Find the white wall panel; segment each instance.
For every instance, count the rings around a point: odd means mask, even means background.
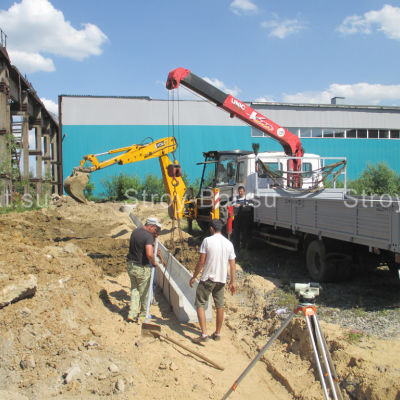
[[[168,108],[171,117],[171,111],[174,106],[175,124],[188,125],[240,126],[247,125],[236,118],[230,118],[228,114],[214,105],[204,101],[197,101],[189,100],[172,103],[165,100],[155,100],[138,98],[116,97],[63,96],[61,97],[62,107],[62,124],[67,125],[167,125],[172,123],[168,119]],[[312,127],[388,129],[400,129],[400,108],[388,107],[335,106],[264,104],[253,104],[253,108],[260,112],[273,121],[286,127]]]
[[[173,106],[174,108],[174,123],[183,125],[245,126],[246,124],[236,118],[230,118],[228,113],[205,101],[179,101],[179,107],[176,101],[174,105],[166,100],[156,100],[116,97],[105,97],[61,96],[62,112],[62,121],[63,125],[167,125],[172,123],[171,118]],[[170,122],[168,119],[168,108],[170,111]]]

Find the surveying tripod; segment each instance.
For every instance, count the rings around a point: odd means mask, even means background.
[[[302,284],[300,283],[291,284],[299,298],[299,303],[280,327],[260,351],[243,372],[224,396],[221,400],[226,400],[232,392],[236,390],[239,384],[255,364],[289,324],[296,314],[302,312],[305,317],[319,376],[324,394],[326,400],[334,399],[335,400],[343,400],[339,384],[339,380],[325,339],[317,317],[316,308],[314,301],[315,297],[319,295],[319,285],[315,283]]]

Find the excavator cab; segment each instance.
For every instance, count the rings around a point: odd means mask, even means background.
[[[231,197],[232,195],[232,191],[236,184],[237,176],[237,171],[238,157],[252,153],[250,151],[234,150],[232,151],[214,151],[204,152],[204,162],[197,164],[199,165],[203,164],[203,170],[200,187],[200,191],[197,197],[206,197],[211,195],[211,190],[214,188],[219,188],[220,192]]]
[[[234,150],[232,151],[212,151],[204,152],[204,162],[197,164],[199,165],[203,164],[203,171],[201,179],[200,188],[197,198],[197,222],[201,225],[201,219],[209,220],[213,202],[213,189],[218,187],[220,198],[220,218],[224,221],[227,217],[227,205],[233,198],[236,193],[238,168],[238,158],[252,153],[251,151]]]

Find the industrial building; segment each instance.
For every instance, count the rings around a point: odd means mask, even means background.
[[[201,175],[202,166],[196,164],[203,161],[202,152],[212,150],[227,150],[234,149],[251,150],[253,142],[260,143],[260,151],[273,151],[282,150],[280,144],[236,118],[230,118],[229,114],[206,101],[190,100],[173,101],[165,100],[154,100],[147,97],[122,97],[61,95],[59,99],[60,119],[63,141],[63,167],[64,179],[80,161],[83,155],[103,152],[148,140],[174,135],[178,142],[176,157],[192,182]],[[400,148],[400,107],[372,106],[362,106],[339,104],[333,99],[330,104],[247,103],[257,111],[299,136],[307,153],[319,154],[324,157],[345,157],[347,161],[347,179],[357,179],[369,162],[373,165],[385,161],[395,172],[400,173],[400,160],[398,156]],[[158,160],[152,160],[121,166],[116,165],[92,174],[91,179],[95,184],[97,195],[103,191],[101,180],[121,173],[136,174],[142,178],[149,173],[161,175]]]

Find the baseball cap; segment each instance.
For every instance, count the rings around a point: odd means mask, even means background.
[[[163,226],[159,223],[159,222],[157,217],[148,217],[146,221],[146,225],[154,225],[160,228]]]

